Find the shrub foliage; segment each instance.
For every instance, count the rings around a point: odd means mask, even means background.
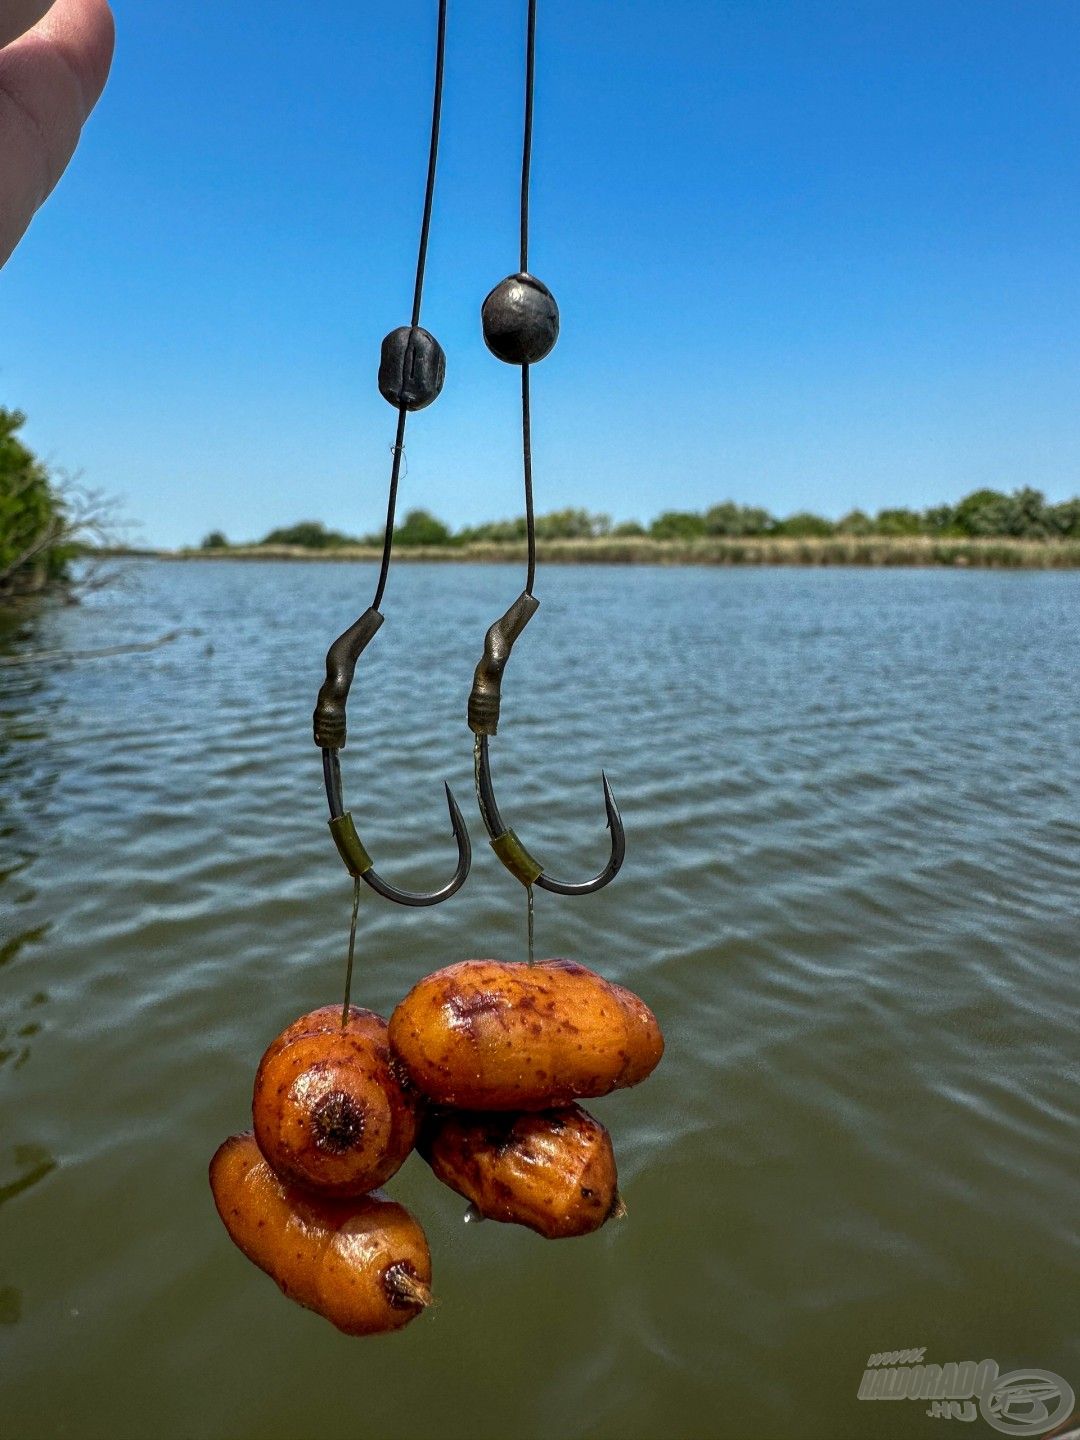
[[[686,543],[713,537],[799,539],[882,536],[897,539],[921,536],[939,539],[1006,538],[1035,540],[1080,539],[1080,498],[1050,505],[1041,491],[1023,487],[1009,494],[986,489],[972,492],[954,505],[941,505],[925,509],[885,508],[872,515],[856,509],[836,521],[804,511],[780,519],[764,509],[727,500],[702,511],[665,510],[646,526],[635,520],[613,523],[611,516],[574,507],[536,516],[536,534],[540,541],[587,540],[648,536],[656,540]],[[456,531],[425,509],[412,509],[395,528],[395,543],[405,546],[509,545],[525,541],[526,531],[524,516],[464,527]],[[353,538],[325,529],[319,522],[307,522],[270,532],[260,544],[294,545],[317,549],[352,544],[381,544],[381,535]],[[206,549],[215,537],[209,535],[202,543]]]

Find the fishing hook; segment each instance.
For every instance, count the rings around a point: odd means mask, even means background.
[[[447,884],[431,893],[407,891],[391,884],[375,870],[373,860],[360,839],[351,813],[344,808],[339,752],[346,742],[346,702],[358,658],[385,620],[377,608],[371,607],[331,645],[326,658],[326,680],[321,688],[313,718],[315,741],[322,751],[324,780],[330,813],[329,826],[334,842],[351,876],[362,879],[381,896],[403,906],[424,907],[435,905],[451,897],[464,884],[471,867],[471,841],[461,812],[449,784],[444,786],[458,857],[455,873]]]
[[[457,868],[449,883],[430,893],[401,890],[379,875],[343,802],[339,754],[346,742],[346,703],[358,658],[384,622],[380,607],[388,578],[394,535],[394,521],[408,412],[424,409],[438,397],[445,379],[445,354],[434,336],[420,326],[421,304],[432,216],[441,120],[448,0],[439,0],[428,165],[410,324],[391,331],[383,340],[378,379],[380,394],[398,410],[379,575],[372,606],[330,646],[326,659],[326,679],[320,691],[313,719],[315,742],[321,749],[332,836],[349,873],[389,900],[410,907],[432,906],[451,897],[464,883],[471,868],[471,843],[465,823],[449,785],[444,787],[458,853]]]
[[[474,752],[476,792],[480,811],[493,848],[504,866],[527,887],[534,884],[547,891],[568,896],[580,896],[598,892],[617,875],[625,858],[625,834],[621,816],[606,774],[602,772],[604,801],[612,851],[605,867],[590,880],[577,883],[558,881],[527,851],[514,830],[505,824],[496,801],[490,769],[489,736],[496,734],[501,700],[501,679],[514,642],[540,605],[533,595],[525,590],[505,614],[488,629],[483,655],[475,670],[473,688],[469,698],[468,722],[476,738]]]
[[[590,880],[574,884],[555,880],[526,849],[514,831],[503,822],[494,793],[490,767],[489,740],[497,731],[502,675],[514,642],[540,605],[533,593],[536,568],[536,533],[534,507],[531,428],[530,367],[551,352],[559,333],[559,309],[548,286],[529,272],[529,204],[534,100],[536,0],[528,0],[526,43],[525,105],[521,167],[519,271],[500,282],[487,296],[480,310],[485,344],[498,359],[521,368],[522,449],[527,552],[525,590],[487,632],[483,655],[477,666],[468,706],[468,723],[475,736],[474,761],[477,800],[492,846],[502,863],[529,890],[530,960],[531,956],[532,885],[566,896],[590,895],[604,887],[617,874],[625,859],[625,836],[621,817],[606,775],[602,772],[605,808],[612,847],[606,867]]]

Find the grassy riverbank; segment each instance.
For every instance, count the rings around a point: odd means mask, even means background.
[[[1042,569],[1080,568],[1080,540],[1025,540],[1002,538],[901,537],[836,535],[827,537],[714,537],[670,542],[643,536],[541,542],[537,548],[540,562],[557,564],[748,565],[923,567]],[[378,546],[345,545],[315,550],[296,546],[264,545],[132,552],[175,561],[262,560],[299,561],[376,561],[381,555]],[[524,560],[524,544],[397,545],[394,561],[517,563]]]

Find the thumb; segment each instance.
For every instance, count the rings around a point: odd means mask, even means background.
[[[75,149],[85,121],[104,87],[113,53],[113,21],[106,0],[57,0],[31,29],[0,50],[0,265],[8,258],[36,211],[57,183]],[[30,14],[34,7],[30,0],[18,0],[0,13],[0,34],[10,13]]]
[[[52,0],[0,0],[0,48],[26,32],[42,18],[50,7]]]

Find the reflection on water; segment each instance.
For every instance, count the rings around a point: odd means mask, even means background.
[[[34,807],[47,796],[51,787],[50,769],[38,767],[33,747],[46,741],[48,729],[39,717],[46,681],[32,672],[14,676],[4,672],[0,700],[0,922],[0,1071],[19,1072],[31,1059],[32,1043],[43,1030],[42,1008],[49,994],[33,978],[33,964],[14,965],[46,942],[53,923],[51,919],[23,918],[39,895],[31,882],[32,867],[41,855],[41,838],[32,818]],[[58,1165],[56,1159],[37,1143],[17,1141],[0,1150],[0,1205],[4,1205],[39,1183]],[[40,632],[50,617],[28,613],[0,626],[0,655],[35,650]],[[22,1312],[19,1289],[0,1286],[0,1321],[14,1323]],[[3,1141],[29,1132],[21,1124],[17,1090],[12,1103],[7,1102]]]
[[[0,1074],[20,1072],[32,1057],[32,1043],[43,1029],[42,1008],[49,996],[32,977],[28,964],[15,964],[45,942],[53,925],[50,919],[23,918],[38,895],[29,877],[42,848],[30,816],[37,798],[49,784],[39,773],[32,747],[45,739],[47,731],[35,716],[45,685],[43,678],[33,673],[0,678]],[[0,1206],[5,1206],[44,1180],[57,1166],[56,1158],[40,1145],[16,1137],[34,1133],[22,1120],[17,1087],[13,1093],[2,1093],[5,1121],[0,1138]],[[26,616],[0,626],[0,654],[34,649],[39,631],[33,616]],[[20,1287],[0,1282],[0,1325],[15,1325],[21,1318],[24,1300]]]
[[[32,868],[42,852],[42,836],[34,820],[35,809],[50,796],[56,773],[49,765],[41,766],[36,751],[47,742],[49,730],[43,702],[48,681],[37,671],[20,666],[20,673],[0,669],[0,1070],[18,1071],[30,1061],[33,1041],[43,1029],[39,1008],[48,1001],[48,993],[32,982],[31,966],[18,966],[19,983],[9,982],[3,971],[17,960],[45,943],[54,923],[50,918],[28,917],[29,908],[39,897],[31,881]],[[47,611],[10,615],[0,627],[0,657],[36,653],[41,633],[60,617]],[[0,1185],[0,1204],[43,1177],[56,1163],[50,1159],[44,1170],[33,1146],[15,1146],[16,1167],[29,1169],[30,1178]],[[62,713],[64,701],[55,702]]]
[[[41,1182],[58,1164],[54,1158],[38,1146],[25,1144],[13,1146],[10,1155],[10,1165],[5,1155],[0,1175],[9,1169],[15,1172],[15,1178],[5,1183],[0,1183],[0,1206]]]
[[[461,1203],[412,1158],[389,1188],[423,1220],[433,1251],[438,1309],[391,1341],[351,1342],[287,1303],[227,1243],[209,1203],[204,1167],[222,1137],[246,1124],[254,1063],[286,1020],[338,994],[351,886],[328,840],[310,718],[326,645],[368,602],[370,568],[219,563],[139,566],[131,585],[0,634],[0,647],[86,651],[184,630],[177,643],[138,655],[0,670],[0,1315],[7,1327],[0,1384],[6,1428],[21,1440],[42,1436],[490,1440],[745,1440],[745,1436],[904,1440],[926,1429],[920,1409],[857,1402],[868,1353],[922,1345],[938,1364],[973,1356],[1057,1371],[1080,1390],[1078,1337],[1076,894],[1080,877],[1078,575],[549,569],[540,613],[513,653],[500,732],[499,791],[535,852],[583,874],[606,845],[593,787],[606,764],[627,821],[628,864],[612,887],[583,901],[537,896],[537,953],[573,955],[642,992],[665,1024],[669,1051],[650,1083],[594,1106],[613,1134],[631,1219],[590,1239],[552,1245],[506,1226],[463,1226]],[[366,841],[400,885],[439,884],[449,844],[440,781],[472,790],[465,698],[487,625],[521,589],[516,568],[407,566],[394,572],[384,633],[365,656],[352,699],[346,782]],[[522,955],[525,907],[468,813],[477,858],[466,889],[438,911],[405,913],[365,895],[355,998],[384,1012],[425,971],[469,954]],[[574,716],[552,677],[574,673]]]

